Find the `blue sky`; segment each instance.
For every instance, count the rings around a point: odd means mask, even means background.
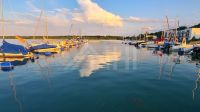
[[[4,3],[6,19],[15,22],[11,23],[7,23],[7,34],[14,35],[17,33],[23,35],[31,35],[38,18],[41,8],[46,12],[43,16],[48,16],[49,30],[49,35],[65,35],[70,28],[72,23],[74,27],[70,33],[76,34],[81,31],[83,34],[88,35],[131,35],[140,33],[144,30],[151,32],[162,29],[164,22],[163,22],[166,15],[170,18],[170,26],[174,28],[176,18],[179,18],[181,25],[186,25],[188,26],[192,24],[200,23],[200,0],[137,0],[4,0]],[[42,23],[43,18],[40,25],[40,29],[42,29],[44,21]],[[42,31],[38,31],[36,35],[41,35]],[[32,30],[28,32],[23,31],[25,29],[29,29]]]

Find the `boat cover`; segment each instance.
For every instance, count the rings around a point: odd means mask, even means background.
[[[32,46],[28,49],[30,49],[30,51],[41,49],[45,49],[52,48],[56,48],[58,46],[52,45],[44,44],[40,44],[42,45]]]
[[[7,42],[8,41],[3,40],[3,42],[1,43],[3,43],[1,47],[0,48],[0,52],[5,53],[17,54],[22,53],[23,55],[27,55],[28,53],[28,51],[24,46],[12,44]]]

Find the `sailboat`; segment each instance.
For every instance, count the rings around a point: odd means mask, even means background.
[[[162,33],[161,37],[155,40],[155,43],[159,46],[163,46],[165,42],[165,30],[164,32],[165,28],[164,28],[167,23],[168,30],[170,30],[169,21],[168,16],[164,17],[166,18],[166,23],[165,21],[162,29]]]
[[[191,45],[187,44],[185,36],[182,41],[181,45],[175,46],[172,47],[173,52],[174,51],[178,51],[179,49],[183,49],[185,51],[193,48],[193,45]]]
[[[47,16],[46,18],[46,22],[45,26],[46,30],[45,35],[47,36],[43,36],[43,43],[41,44],[34,44],[36,43],[31,44],[31,47],[30,45],[29,50],[35,53],[40,53],[44,54],[42,53],[47,54],[56,53],[60,52],[61,48],[58,44],[50,44],[48,40],[48,29]],[[42,10],[40,15],[39,22],[42,16],[43,12]],[[37,31],[37,28],[36,29]]]
[[[5,35],[4,31],[5,33],[4,29],[5,31],[4,25],[5,27],[4,12],[3,10],[4,0],[1,0],[1,9],[2,7],[1,11],[2,11],[1,17],[2,25],[1,24],[2,28],[2,45],[0,47],[0,58],[32,58],[33,56],[33,54],[28,51],[24,46],[20,45],[12,44],[6,41],[5,39]]]

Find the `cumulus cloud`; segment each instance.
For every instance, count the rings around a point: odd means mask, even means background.
[[[141,28],[143,29],[141,30],[148,31],[155,30],[155,27],[151,26],[145,26]]]
[[[123,22],[121,17],[117,15],[113,14],[112,13],[107,11],[102,8],[96,3],[91,0],[77,0],[83,11],[83,15],[82,15],[86,21],[95,23],[113,27],[121,27],[123,26]],[[76,16],[75,16],[77,19],[77,16],[80,21],[80,15]],[[82,17],[81,20],[83,19]]]
[[[162,19],[155,19],[143,18],[131,16],[127,18],[124,18],[118,15],[112,13],[104,9],[92,0],[76,0],[80,6],[74,9],[70,9],[61,7],[58,7],[54,9],[51,9],[45,10],[38,27],[37,35],[42,35],[44,31],[44,26],[46,21],[46,17],[47,15],[49,30],[49,35],[69,35],[67,31],[73,30],[71,34],[79,34],[81,29],[82,35],[131,35],[136,33],[141,32],[141,29],[146,31],[158,29],[161,27],[154,27],[157,23],[157,26],[162,26],[161,22],[163,22],[166,20]],[[34,4],[38,0],[26,0],[26,4],[29,9],[24,12],[12,12],[12,16],[9,17],[11,18],[5,18],[8,20],[5,20],[6,26],[6,30],[7,34],[17,35],[15,34],[24,35],[32,35],[35,31],[38,20],[40,14],[42,9],[38,6]],[[72,28],[70,27],[71,23],[74,27]],[[0,19],[0,23],[2,23],[1,21]],[[144,25],[146,26],[148,27],[144,27]],[[132,23],[134,24],[129,24]]]
[[[158,23],[165,22],[163,21],[164,20],[156,19],[142,18],[130,16],[129,18],[125,18],[124,20],[128,22],[139,23],[156,23],[154,22]]]
[[[48,23],[56,26],[66,26],[69,22],[69,18],[68,20],[67,15],[69,11],[69,10],[65,8],[62,8],[58,9],[54,9],[54,11],[52,11],[52,13],[48,15],[47,14],[48,19]]]
[[[41,12],[41,9],[40,9],[34,5],[33,5],[32,1],[26,1],[26,3],[28,6],[29,7],[30,7],[32,12]]]
[[[81,22],[81,23],[85,22],[84,16],[83,13],[82,14],[80,9],[74,9],[72,13],[72,20],[77,22]]]

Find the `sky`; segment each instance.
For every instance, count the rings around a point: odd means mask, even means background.
[[[134,0],[4,0],[3,8],[5,29],[4,34],[7,35],[20,35],[24,36],[35,35],[45,35],[47,31],[46,28],[48,28],[48,35],[60,35],[58,36],[67,35],[123,35],[121,36],[137,35],[140,33],[149,32],[153,32],[158,31],[163,29],[167,29],[166,21],[165,17],[168,16],[169,20],[170,28],[174,28],[177,27],[177,21],[179,21],[181,27],[183,25],[189,26],[200,23],[200,0]],[[0,35],[3,35],[2,26],[3,20],[1,15],[0,24]],[[1,14],[2,16],[2,9]]]

